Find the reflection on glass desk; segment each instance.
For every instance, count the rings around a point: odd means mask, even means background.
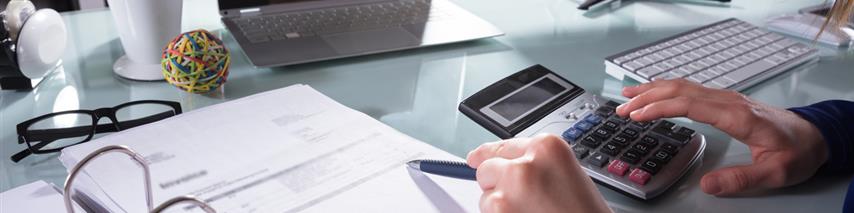
[[[184,8],[184,30],[205,28],[221,35],[232,52],[233,62],[228,82],[221,93],[210,95],[187,94],[163,82],[138,82],[121,79],[112,73],[112,63],[123,54],[109,10],[94,10],[62,14],[69,28],[69,43],[61,70],[33,91],[0,91],[0,192],[41,179],[61,185],[67,173],[53,154],[31,156],[16,164],[7,159],[25,146],[16,143],[15,124],[39,115],[64,110],[110,106],[133,100],[154,99],[177,101],[188,111],[257,93],[298,83],[307,84],[349,107],[362,111],[403,132],[461,157],[481,143],[499,139],[459,113],[455,108],[461,100],[493,82],[533,64],[542,64],[582,87],[608,98],[626,100],[619,95],[622,86],[634,82],[620,82],[605,74],[602,62],[606,56],[702,25],[733,17],[761,26],[767,18],[786,13],[796,13],[799,8],[820,3],[816,0],[794,0],[782,2],[769,0],[735,1],[728,6],[712,6],[701,3],[681,3],[677,1],[626,1],[617,9],[586,13],[575,9],[576,3],[571,0],[471,0],[454,2],[492,23],[506,33],[505,37],[435,47],[270,69],[256,69],[250,65],[232,37],[221,28],[214,0],[185,0],[185,4],[208,6]],[[613,209],[619,212],[665,211],[670,212],[835,212],[839,211],[851,176],[820,176],[796,186],[739,198],[718,198],[702,193],[698,183],[703,174],[713,169],[750,162],[750,153],[744,145],[708,126],[681,119],[682,124],[704,133],[709,141],[706,155],[701,165],[669,191],[656,200],[645,202],[635,200],[603,187],[599,187]],[[744,91],[753,98],[780,107],[800,106],[828,99],[854,100],[854,57],[849,52],[819,45],[821,62],[802,66]]]

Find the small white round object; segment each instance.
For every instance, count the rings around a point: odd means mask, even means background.
[[[60,60],[65,50],[67,42],[67,33],[65,25],[62,18],[59,13],[51,9],[40,9],[31,15],[25,22],[17,40],[16,51],[19,68],[24,75],[31,79],[43,77],[46,73],[56,67]]]

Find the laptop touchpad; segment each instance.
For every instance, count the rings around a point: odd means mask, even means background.
[[[420,42],[417,38],[407,31],[401,28],[389,28],[391,29],[371,30],[367,31],[351,32],[326,36],[323,38],[340,54],[348,54],[368,52],[380,50],[386,50],[404,47],[416,46],[420,44]]]

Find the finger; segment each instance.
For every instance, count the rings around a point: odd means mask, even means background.
[[[524,154],[530,143],[530,139],[526,138],[515,138],[513,139],[483,144],[476,149],[468,153],[467,160],[468,165],[473,168],[479,167],[482,162],[491,158],[499,157],[504,158],[516,158]]]
[[[755,165],[739,166],[730,167],[716,170],[704,175],[701,181],[701,188],[705,193],[717,196],[725,196],[756,189],[764,188],[762,183],[771,172],[767,168],[766,166],[753,164]]]
[[[650,103],[681,96],[708,96],[717,94],[715,90],[702,87],[686,81],[656,81],[649,85],[654,88],[650,88],[643,92],[632,97],[630,101],[617,107],[616,111],[618,115],[625,117],[631,112],[644,107],[645,106]]]
[[[695,83],[682,79],[673,79],[671,80],[655,80],[651,82],[623,88],[623,96],[630,98],[632,98],[638,95],[650,90],[654,88],[671,86],[680,85],[694,85]]]
[[[480,202],[480,206],[481,212],[488,213],[495,213],[502,212],[506,211],[506,204],[504,194],[500,191],[492,190],[484,191],[481,197]]]
[[[692,120],[711,125],[737,138],[742,138],[751,129],[744,126],[749,124],[744,119],[748,119],[744,112],[734,109],[732,104],[728,102],[709,99],[682,96],[671,99],[655,102],[630,113],[631,119],[637,121],[649,121],[663,118],[682,117],[686,117]]]
[[[512,161],[502,158],[492,158],[485,161],[477,168],[476,177],[478,183],[483,191],[486,191],[494,189],[508,169]]]

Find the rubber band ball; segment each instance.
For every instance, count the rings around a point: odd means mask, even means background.
[[[230,56],[229,52],[221,40],[206,30],[202,29],[183,33],[170,41],[163,50],[161,65],[162,69],[162,73],[166,81],[182,90],[193,93],[205,93],[216,89],[226,83],[230,61]]]

